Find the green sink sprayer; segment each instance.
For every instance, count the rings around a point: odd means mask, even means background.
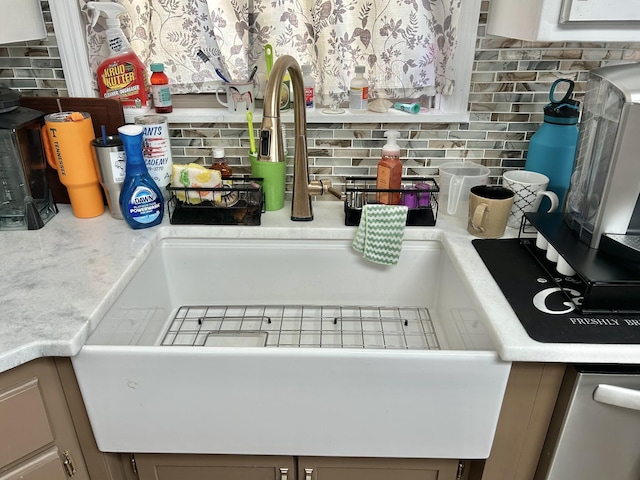
[[[160,224],[163,218],[164,210],[164,201],[162,193],[156,183],[149,174],[142,153],[143,127],[138,125],[125,125],[117,128],[124,147],[126,158],[126,175],[122,187],[119,199],[121,210],[125,221],[134,229],[140,229],[154,226]]]

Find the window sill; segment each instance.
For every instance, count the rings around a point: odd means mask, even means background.
[[[346,110],[341,114],[326,114],[318,110],[307,113],[307,123],[322,124],[344,123],[351,124],[361,124],[380,123],[389,124],[412,123],[448,123],[469,122],[469,112],[457,113],[444,113],[437,111],[430,111],[411,114],[391,109],[385,113],[368,112],[355,114]],[[168,118],[169,123],[246,123],[246,114],[232,114],[222,108],[175,108],[171,114],[165,114]],[[294,119],[293,109],[285,112],[281,112],[281,120],[286,123],[293,123]],[[257,109],[254,113],[254,125],[262,121],[262,109]],[[125,112],[125,118],[128,123],[133,123],[135,117],[142,114]],[[154,114],[153,109],[146,114]]]

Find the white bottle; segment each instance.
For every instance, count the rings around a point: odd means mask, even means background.
[[[350,112],[355,113],[361,113],[367,110],[368,100],[368,82],[364,76],[365,68],[364,66],[355,66],[355,72],[356,76],[351,80],[350,86],[349,107]]]
[[[305,104],[307,111],[311,111],[315,110],[315,81],[311,74],[311,65],[305,64],[301,66],[303,77],[304,92],[305,100]]]

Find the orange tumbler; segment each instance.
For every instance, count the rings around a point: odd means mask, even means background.
[[[89,114],[82,112],[57,112],[45,116],[45,124],[43,128],[43,138],[44,148],[49,165],[57,171],[60,181],[67,188],[74,216],[81,218],[90,218],[98,216],[104,213],[104,202],[98,177],[93,160],[91,142],[95,137],[93,125]]]

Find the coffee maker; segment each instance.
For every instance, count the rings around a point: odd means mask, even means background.
[[[20,97],[18,93],[7,88],[0,88],[0,230],[35,230],[41,228],[56,214],[57,210],[46,177],[46,165],[41,138],[41,128],[43,124],[44,114],[38,111],[18,106]]]
[[[564,211],[556,214],[525,214],[527,219],[558,253],[576,272],[576,280],[583,284],[584,293],[580,307],[584,311],[609,311],[640,312],[640,63],[604,67],[590,71],[584,100],[575,162]]]
[[[600,248],[633,261],[634,257],[640,258],[640,202],[640,64],[617,65],[590,71],[583,111],[578,149],[565,211],[567,223],[580,239],[592,248]]]

